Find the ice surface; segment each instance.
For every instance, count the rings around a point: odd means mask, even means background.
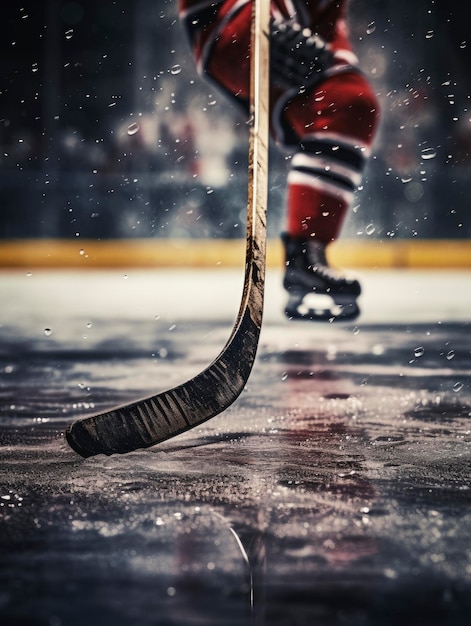
[[[217,355],[228,336],[238,308],[243,277],[237,271],[190,271],[2,274],[0,278],[0,459],[0,622],[5,624],[100,625],[266,624],[276,626],[313,624],[330,625],[468,624],[471,619],[471,403],[470,286],[468,273],[363,272],[362,316],[355,324],[323,325],[287,322],[281,313],[284,302],[280,273],[269,273],[265,317],[257,361],[243,395],[229,410],[198,428],[154,448],[122,456],[81,459],[66,447],[62,430],[74,417],[176,385],[201,370]]]

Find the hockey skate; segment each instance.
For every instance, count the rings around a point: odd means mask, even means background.
[[[361,288],[358,280],[350,280],[339,274],[329,266],[326,258],[325,245],[313,239],[307,240],[296,238],[284,233],[282,239],[285,249],[285,255],[286,269],[283,284],[289,295],[288,302],[285,309],[285,314],[289,319],[298,320],[323,321],[345,321],[354,320],[360,313],[357,299],[361,292]]]

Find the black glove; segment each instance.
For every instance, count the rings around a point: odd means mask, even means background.
[[[279,22],[272,19],[271,28],[271,79],[277,84],[285,88],[293,88],[310,87],[321,80],[324,72],[334,65],[334,57],[325,40],[318,35],[290,20]]]

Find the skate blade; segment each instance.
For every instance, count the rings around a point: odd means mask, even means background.
[[[359,316],[360,312],[356,299],[348,298],[337,296],[334,298],[325,294],[309,293],[303,296],[295,294],[291,294],[287,305],[285,311],[286,316],[290,319],[295,320],[318,321],[332,322],[339,321],[351,321],[355,319]]]

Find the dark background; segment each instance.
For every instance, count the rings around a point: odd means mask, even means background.
[[[176,0],[80,0],[32,0],[2,5],[0,114],[0,238],[83,237],[242,237],[245,229],[247,146],[247,127],[243,118],[214,88],[197,76],[177,14]],[[471,124],[469,77],[471,43],[466,0],[351,0],[350,25],[355,50],[382,103],[383,118],[372,161],[344,229],[345,237],[396,238],[469,238],[471,234],[468,182],[470,172]],[[269,220],[269,236],[276,236],[282,226],[285,177],[290,156],[272,148]]]

